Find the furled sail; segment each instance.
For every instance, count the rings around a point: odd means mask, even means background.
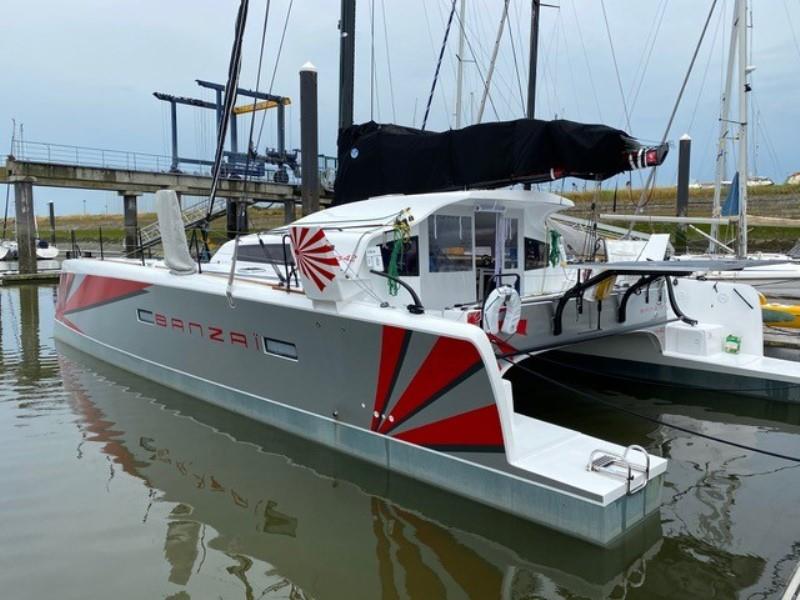
[[[335,205],[393,193],[408,194],[474,188],[491,188],[526,182],[536,183],[567,177],[574,177],[591,180],[605,179],[621,172],[661,164],[669,151],[667,145],[645,146],[624,131],[597,124],[585,124],[564,120],[545,121],[530,119],[486,123],[438,133],[390,124],[379,124],[372,121],[340,130],[338,142],[338,169],[335,187]]]

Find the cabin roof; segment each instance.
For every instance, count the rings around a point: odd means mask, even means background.
[[[345,226],[356,226],[360,224],[371,226],[383,222],[391,222],[398,213],[406,208],[413,217],[415,222],[420,222],[439,210],[451,205],[462,205],[467,204],[491,206],[497,204],[508,208],[525,209],[540,213],[536,216],[543,219],[551,213],[575,206],[570,200],[552,193],[533,190],[470,190],[416,195],[390,195],[371,198],[367,200],[332,207],[300,219],[292,225],[323,225],[334,224]]]

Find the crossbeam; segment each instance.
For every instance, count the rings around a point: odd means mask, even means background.
[[[271,94],[243,88],[237,88],[237,95],[264,100],[271,100],[277,102],[283,102],[284,97]],[[196,82],[199,86],[221,92],[225,90],[225,85],[198,79]]]
[[[280,102],[272,100],[261,101],[253,104],[246,104],[234,107],[232,112],[236,115],[245,114],[263,110],[266,110],[280,106],[287,106],[291,104],[290,98],[284,97]]]
[[[218,106],[216,104],[199,99],[171,95],[159,92],[154,92],[153,96],[160,100],[178,104],[188,105],[203,108],[215,110]]]

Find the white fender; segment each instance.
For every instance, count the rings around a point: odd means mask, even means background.
[[[489,295],[484,305],[483,322],[483,330],[494,335],[501,332],[507,334],[516,334],[521,316],[521,299],[519,294],[513,286],[503,285],[494,289]],[[502,324],[500,322],[500,316],[502,308],[506,308]]]

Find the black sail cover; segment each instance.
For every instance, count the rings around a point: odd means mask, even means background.
[[[661,164],[667,153],[667,145],[646,147],[623,131],[598,124],[585,124],[564,120],[545,121],[532,119],[520,119],[512,121],[485,123],[439,133],[395,125],[370,122],[351,126],[340,131],[338,141],[338,162],[334,204],[342,204],[385,194],[410,194],[474,188],[500,187],[522,182],[536,183],[567,177],[595,180],[608,178],[624,171]]]

